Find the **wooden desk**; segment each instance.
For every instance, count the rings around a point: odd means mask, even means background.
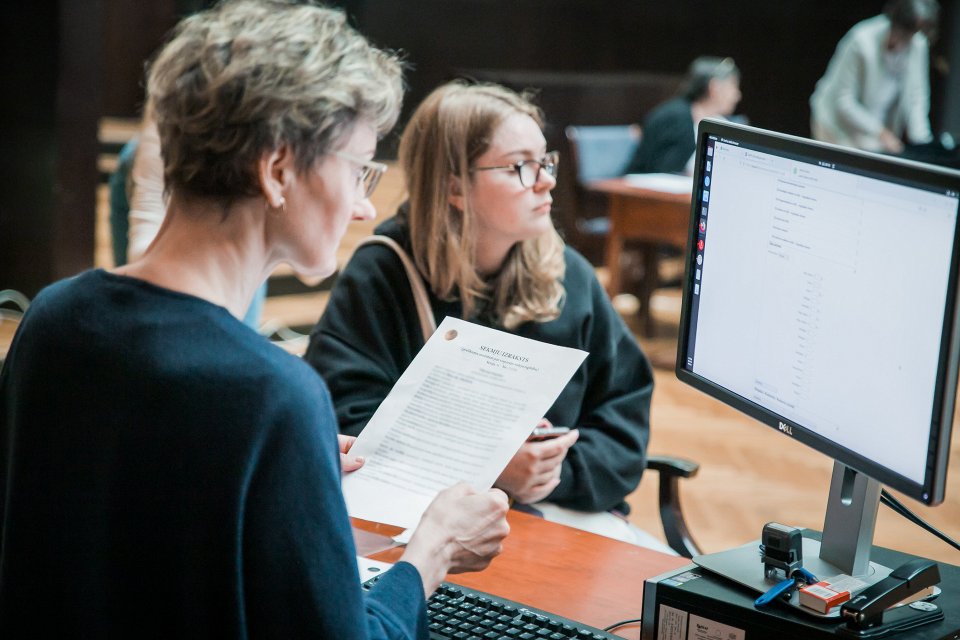
[[[483,572],[448,575],[448,581],[510,599],[600,628],[621,620],[641,617],[643,579],[689,564],[689,560],[664,554],[539,519],[527,514],[511,511],[508,516],[511,532],[504,544],[503,553]],[[392,536],[399,532],[399,528],[354,520],[354,525],[365,530]],[[396,562],[403,551],[399,547],[371,555],[373,559]],[[639,638],[639,625],[627,625],[617,632],[627,638]]]
[[[672,193],[633,186],[626,178],[614,178],[592,182],[587,185],[589,190],[605,194],[609,200],[609,212],[610,226],[606,242],[605,261],[609,277],[607,289],[612,298],[621,292],[622,282],[621,256],[626,242],[632,240],[642,243],[644,275],[638,295],[640,303],[640,315],[644,332],[648,336],[653,334],[653,321],[649,310],[650,297],[658,285],[657,276],[658,261],[657,246],[670,246],[685,251],[691,205],[690,193]]]
[[[0,319],[0,365],[2,365],[13,339],[18,323],[12,321]]]

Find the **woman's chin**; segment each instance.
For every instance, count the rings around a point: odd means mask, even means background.
[[[337,269],[337,265],[335,259],[331,260],[308,265],[289,263],[289,265],[301,280],[305,282],[309,281],[315,283],[317,283],[329,277],[335,273]]]

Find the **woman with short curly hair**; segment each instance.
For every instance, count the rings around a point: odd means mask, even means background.
[[[477,570],[491,561],[507,532],[505,495],[457,486],[440,493],[425,513],[400,562],[365,596],[358,582],[350,525],[340,488],[340,475],[363,464],[348,453],[352,439],[338,436],[328,390],[312,368],[262,338],[238,320],[261,281],[282,261],[307,275],[326,276],[335,271],[337,246],[349,221],[375,215],[368,198],[383,167],[371,161],[378,138],[395,123],[401,98],[401,70],[396,58],[372,47],[333,10],[273,2],[245,0],[227,3],[183,21],[150,69],[148,91],[160,135],[169,208],[159,235],[144,257],[112,272],[94,269],[41,291],[20,326],[0,375],[0,634],[4,637],[317,637],[321,638],[426,637],[426,599],[448,571]]]

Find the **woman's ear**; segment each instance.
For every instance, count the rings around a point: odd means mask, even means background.
[[[462,183],[460,178],[451,174],[449,181],[449,187],[448,203],[461,212],[465,210],[465,197]]]
[[[710,101],[714,99],[717,93],[717,85],[718,81],[715,77],[708,80],[706,89],[704,93],[703,101],[705,102]]]
[[[261,189],[269,206],[273,208],[280,208],[285,202],[284,195],[289,187],[295,173],[293,163],[293,155],[289,146],[285,144],[276,149],[263,153],[258,164],[258,177]]]

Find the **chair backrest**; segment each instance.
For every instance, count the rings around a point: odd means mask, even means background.
[[[578,183],[582,184],[594,180],[621,176],[632,159],[640,140],[641,128],[635,124],[630,125],[568,126],[565,131],[573,157]]]
[[[138,138],[134,137],[123,146],[118,156],[117,168],[109,179],[109,189],[111,241],[115,266],[121,266],[127,263],[128,232],[129,228],[129,211],[130,175],[136,152]]]

